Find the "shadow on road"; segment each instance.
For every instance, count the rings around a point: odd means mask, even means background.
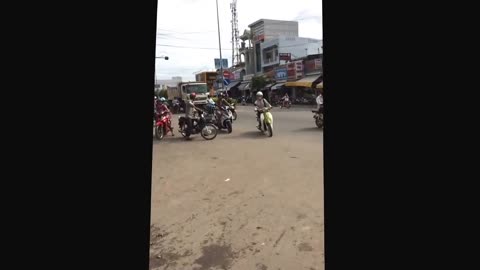
[[[257,130],[256,132],[255,130],[253,131],[238,132],[234,134],[230,134],[224,138],[236,139],[241,138],[253,139],[262,138],[266,138],[266,136],[261,133],[261,132]]]
[[[319,132],[323,131],[323,129],[316,127],[306,127],[308,128],[296,129],[298,130],[293,130],[293,132]]]

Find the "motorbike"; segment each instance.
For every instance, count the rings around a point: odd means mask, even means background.
[[[324,122],[323,116],[323,112],[319,112],[318,110],[312,110],[312,113],[314,113],[313,119],[314,117],[315,121],[315,122],[318,128],[323,128]]]
[[[246,104],[246,99],[244,96],[241,100],[241,103],[244,107]]]
[[[235,104],[231,104],[227,109],[231,112],[233,121],[235,121],[237,118],[237,114],[235,110]]]
[[[220,129],[227,129],[228,133],[230,133],[232,132],[232,128],[233,116],[232,111],[226,106],[222,106],[222,107],[220,110],[220,116],[219,118],[217,114],[216,117],[216,126]]]
[[[204,112],[198,112],[199,118],[192,119],[192,129],[190,133],[190,134],[194,135],[195,134],[200,134],[206,140],[212,140],[216,138],[218,131],[217,127],[212,123],[208,122],[207,121],[204,116]],[[178,123],[179,127],[179,131],[182,136],[186,137],[186,130],[188,127],[187,123],[187,119],[183,116],[181,116]]]
[[[172,113],[175,114],[181,113],[182,109],[179,103],[178,102],[174,102],[172,105]]]
[[[156,119],[154,123],[155,136],[158,140],[162,140],[164,138],[165,134],[168,134],[168,132],[172,132],[173,137],[173,133],[171,129],[170,130],[171,117],[169,113],[164,113],[162,114],[156,114]]]
[[[292,102],[289,100],[285,105],[285,102],[283,98],[278,100],[277,99],[277,103],[276,101],[275,104],[276,106],[280,106],[280,109],[284,108],[284,107],[288,109],[292,106]]]
[[[273,117],[268,108],[260,109],[255,108],[255,112],[260,112],[260,126],[257,128],[264,134],[268,134],[269,138],[273,136]]]
[[[288,101],[282,100],[279,102],[280,108],[285,108],[283,107],[287,108],[290,108],[291,106],[291,102],[290,100]]]

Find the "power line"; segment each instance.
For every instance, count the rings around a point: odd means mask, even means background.
[[[173,30],[161,29],[157,28],[157,31],[160,31],[171,32],[171,34],[199,34],[210,33],[214,33],[217,31],[206,31],[190,32],[181,32]]]
[[[213,48],[197,47],[180,46],[176,45],[162,44],[156,44],[156,46],[169,47],[180,48],[191,49],[195,49],[212,50],[218,50],[218,48]],[[224,50],[232,50],[230,49],[221,49]]]

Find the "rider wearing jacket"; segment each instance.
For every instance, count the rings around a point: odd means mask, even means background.
[[[231,106],[225,98],[225,94],[224,93],[220,93],[218,96],[217,102],[216,106],[220,109],[217,112],[218,115],[217,116],[219,120],[221,116],[221,110],[223,110],[222,106]]]
[[[191,120],[195,119],[195,115],[194,114],[196,110],[201,110],[194,105],[194,101],[196,98],[196,93],[191,93],[189,96],[189,100],[186,102],[185,107],[185,117],[187,126],[187,130],[185,130],[186,135],[185,137],[186,139],[190,139],[191,132],[193,128],[193,121]]]
[[[265,108],[271,109],[272,107],[268,102],[268,101],[263,98],[263,93],[260,91],[258,91],[256,95],[256,100],[254,104],[257,110],[257,119],[258,123],[257,128],[260,128],[261,123],[260,122],[260,116],[261,112],[258,110],[262,110]]]

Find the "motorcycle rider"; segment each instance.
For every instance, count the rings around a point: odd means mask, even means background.
[[[318,113],[323,113],[323,89],[320,89],[319,94],[316,99]]]
[[[271,109],[272,107],[268,102],[268,101],[263,98],[263,93],[260,91],[259,90],[256,94],[256,100],[254,104],[257,110],[257,119],[258,123],[257,128],[261,129],[260,128],[261,123],[260,122],[260,116],[261,112],[258,110],[262,110],[265,108]]]
[[[197,118],[195,117],[194,112],[197,110],[203,111],[202,110],[194,105],[194,101],[196,98],[196,93],[192,93],[189,95],[189,99],[185,104],[185,117],[187,125],[187,130],[185,131],[186,135],[185,138],[188,140],[192,139],[190,137],[193,127],[193,120]]]
[[[157,114],[161,116],[162,115],[165,113],[169,114],[168,115],[168,126],[172,134],[173,137],[174,135],[174,133],[173,128],[171,124],[171,116],[172,114],[168,107],[165,103],[166,103],[166,99],[163,97],[159,98],[156,103],[156,108]]]
[[[289,102],[289,96],[287,92],[282,99],[283,101],[283,107],[287,107]]]
[[[207,103],[210,104],[214,105],[215,103],[211,95],[209,94],[208,93]]]
[[[217,102],[216,106],[217,106],[219,110],[217,110],[217,119],[221,119],[221,115],[224,110],[222,106],[231,106],[225,98],[225,94],[223,93],[219,93],[218,96]]]

